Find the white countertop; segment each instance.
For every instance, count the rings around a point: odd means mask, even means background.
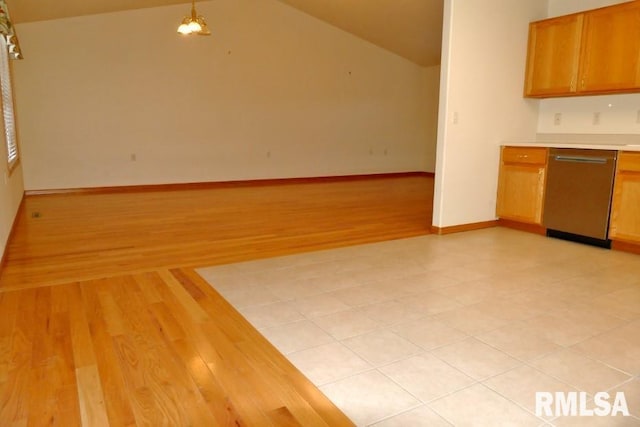
[[[610,144],[600,143],[561,142],[545,141],[504,141],[503,145],[507,146],[536,147],[561,148],[586,149],[605,150],[628,151],[640,151],[640,144],[624,144],[614,143]]]

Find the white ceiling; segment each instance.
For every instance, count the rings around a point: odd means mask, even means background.
[[[278,0],[289,5],[423,66],[436,65],[440,63],[443,0]],[[21,23],[111,12],[186,3],[190,0],[7,0],[10,13],[14,22]]]

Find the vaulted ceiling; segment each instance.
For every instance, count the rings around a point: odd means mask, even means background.
[[[278,0],[306,13],[423,66],[440,64],[443,0]],[[144,8],[186,3],[190,0],[13,0],[8,0],[9,9],[13,20],[17,23],[29,22]]]

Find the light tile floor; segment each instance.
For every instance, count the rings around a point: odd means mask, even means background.
[[[200,269],[199,273],[206,279],[359,426],[438,426],[442,425],[515,426],[640,426],[640,257],[501,228],[441,236],[427,236]],[[631,417],[535,417],[535,392],[586,391],[591,399],[597,391],[624,391]]]

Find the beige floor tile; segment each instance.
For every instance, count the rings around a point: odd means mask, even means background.
[[[640,419],[629,417],[615,416],[617,417],[589,417],[569,416],[567,417],[560,417],[552,421],[552,425],[556,427],[640,427]]]
[[[456,247],[446,248],[446,239],[440,239],[443,246],[441,251],[426,259],[422,259],[422,264],[429,272],[441,272],[444,276],[444,272],[449,270],[458,269],[462,266],[467,265],[476,261],[478,257],[471,254],[464,254]],[[454,277],[446,276],[452,279]]]
[[[533,333],[525,329],[523,322],[516,322],[483,334],[476,335],[477,339],[520,360],[529,361],[559,350],[563,348],[549,340]]]
[[[605,391],[630,379],[630,376],[620,371],[614,369],[602,363],[570,350],[563,350],[531,362],[532,366],[582,391],[585,391],[592,395],[599,391]]]
[[[277,302],[272,304],[244,307],[239,310],[244,317],[257,329],[262,329],[284,324],[295,322],[304,318],[296,308],[294,304],[290,302]]]
[[[337,259],[330,260],[317,260],[317,262],[299,265],[291,268],[293,274],[289,276],[299,278],[299,279],[325,277],[329,272],[346,273],[351,270],[349,268],[350,264]],[[354,269],[358,269],[354,265]]]
[[[369,371],[322,386],[319,389],[350,418],[358,426],[366,426],[411,408],[417,406],[420,402],[388,378],[376,371]]]
[[[452,425],[426,406],[424,405],[417,408],[410,410],[399,415],[394,416],[378,423],[374,424],[373,427],[451,427]]]
[[[328,294],[341,301],[348,306],[355,307],[383,302],[394,298],[393,296],[381,289],[376,288],[372,285],[363,285],[361,286],[353,287],[335,291]]]
[[[313,281],[321,280],[323,279],[290,280],[283,281],[267,286],[269,291],[283,301],[301,298],[319,294],[324,292],[309,284]]]
[[[527,409],[534,414],[536,410],[536,392],[561,392],[576,391],[576,389],[529,366],[521,366],[512,370],[486,380],[484,384],[505,397],[517,403]]]
[[[411,294],[422,293],[429,291],[455,285],[461,282],[460,281],[438,272],[427,271],[421,273],[409,275],[403,275],[396,285],[404,292]]]
[[[306,287],[315,290],[314,294],[325,293],[345,289],[356,287],[363,284],[350,275],[352,274],[338,274],[331,272],[332,273],[320,277],[301,280],[300,283]]]
[[[545,284],[544,278],[542,278],[534,272],[543,268],[543,265],[530,265],[520,269],[511,271],[507,271],[501,275],[502,278],[518,285],[521,290],[533,290]],[[501,260],[508,265],[512,261],[507,261],[508,258],[505,257]]]
[[[613,397],[618,391],[624,393],[625,398],[629,412],[633,416],[640,418],[640,378],[635,378],[628,382],[617,388],[613,389],[610,393]]]
[[[392,331],[424,349],[425,350],[430,350],[465,339],[468,335],[430,317],[426,317],[418,320],[400,323],[391,327]]]
[[[592,298],[603,295],[609,292],[598,280],[596,276],[580,276],[556,283],[555,286],[546,289],[546,293],[553,299],[571,299],[575,300]]]
[[[430,401],[466,387],[474,383],[473,379],[434,356],[429,354],[423,354],[399,361],[378,369],[383,373],[412,394],[424,402]]]
[[[297,322],[264,329],[260,331],[279,351],[285,355],[291,353],[330,343],[336,340],[316,325],[307,320],[302,320]]]
[[[557,314],[562,314],[564,318],[571,322],[582,325],[590,330],[594,335],[613,330],[628,323],[628,321],[620,318],[603,313],[580,304],[576,304],[575,306],[571,307],[565,312]]]
[[[541,290],[532,287],[532,288],[520,291],[504,297],[504,300],[530,307],[534,307],[542,313],[539,314],[545,314],[549,312],[554,312],[568,309],[576,304],[576,300],[566,300],[550,298],[548,294]]]
[[[487,299],[479,303],[468,306],[480,310],[490,316],[509,321],[514,321],[528,319],[539,315],[543,313],[543,311],[537,307],[529,305],[520,304],[515,302],[507,297],[495,297],[497,298]]]
[[[360,335],[377,329],[381,327],[379,323],[362,313],[356,309],[350,309],[350,310],[338,312],[330,315],[314,318],[313,322],[334,337],[335,339],[340,340]]]
[[[323,385],[364,371],[372,369],[372,365],[368,363],[342,344],[337,342],[327,344],[297,352],[291,353],[286,357],[317,386]]]
[[[480,380],[499,374],[522,364],[523,363],[502,352],[474,338],[468,338],[462,341],[432,350],[432,354],[443,360],[449,364],[475,379]]]
[[[473,335],[496,329],[504,325],[507,321],[503,319],[499,319],[487,314],[483,311],[473,307],[462,307],[437,314],[433,316],[435,319],[464,332],[470,335]]]
[[[402,303],[407,305],[407,307],[420,312],[426,315],[430,315],[461,307],[462,305],[451,298],[445,296],[435,291],[428,291],[423,293],[407,296],[398,300]]]
[[[340,300],[329,294],[318,294],[320,295],[315,295],[297,299],[292,302],[298,312],[308,318],[320,317],[342,311],[349,310],[350,306],[347,305]]]
[[[267,288],[259,286],[253,286],[251,287],[236,287],[228,289],[221,293],[225,300],[226,300],[236,308],[241,308],[250,306],[271,304],[282,300],[267,289]]]
[[[603,362],[610,366],[626,372],[632,375],[640,375],[640,340],[640,330],[634,335],[627,335],[610,333],[606,333],[579,343],[571,347],[574,350],[585,355]]]
[[[571,320],[566,317],[567,311],[548,314],[525,320],[523,328],[526,333],[536,335],[544,338],[561,346],[569,346],[575,344],[593,336],[595,333],[591,327],[576,322]]]
[[[449,277],[459,282],[478,280],[486,279],[491,276],[487,272],[473,268],[477,264],[475,262],[467,264],[460,266],[454,266],[446,268],[438,269],[436,271],[444,276]]]
[[[343,339],[342,343],[371,364],[378,366],[392,362],[423,352],[424,350],[405,339],[388,330],[378,330],[362,335],[344,340]]]
[[[389,301],[380,303],[364,306],[357,310],[379,323],[385,325],[390,325],[402,322],[421,319],[425,316],[423,314],[408,307],[404,304],[394,301]]]
[[[387,279],[376,282],[370,284],[371,288],[377,293],[379,293],[385,296],[385,300],[396,300],[413,293],[403,288],[402,285],[404,282],[404,277],[398,277],[391,279]]]
[[[494,427],[503,426],[523,427],[530,426],[539,426],[543,421],[488,388],[480,384],[477,384],[430,403],[428,406],[452,424],[456,426],[490,426]]]
[[[621,302],[611,294],[607,294],[607,295],[595,297],[590,299],[586,299],[582,301],[582,305],[589,309],[611,316],[630,321],[640,319],[640,306],[635,306],[632,304],[621,304]]]
[[[495,296],[490,279],[482,279],[480,280],[476,280],[464,282],[456,285],[438,289],[438,292],[443,295],[453,299],[459,303],[466,306],[467,305],[478,303],[484,300]]]

